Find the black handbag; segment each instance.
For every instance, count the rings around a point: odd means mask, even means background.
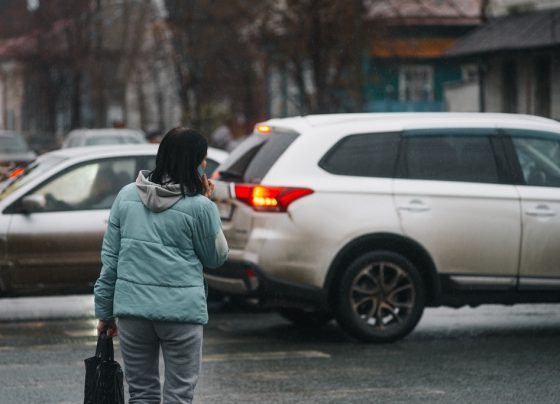
[[[114,351],[112,338],[107,336],[106,333],[101,333],[98,338],[95,356],[88,358],[84,360],[86,372],[85,379],[84,400],[84,404],[125,404],[124,398],[123,375],[122,369],[119,363],[114,360]]]

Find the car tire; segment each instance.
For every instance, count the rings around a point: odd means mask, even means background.
[[[295,325],[302,328],[316,328],[324,326],[334,318],[333,314],[324,310],[305,309],[297,308],[282,308],[278,310],[280,315],[291,322]]]
[[[414,329],[422,316],[425,303],[425,292],[422,278],[416,268],[408,259],[401,255],[390,251],[372,251],[358,257],[346,268],[335,291],[336,303],[335,316],[342,329],[352,336],[365,342],[393,342],[406,336]]]

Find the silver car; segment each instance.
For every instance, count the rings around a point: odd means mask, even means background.
[[[77,129],[70,132],[63,141],[62,148],[90,146],[109,145],[136,144],[147,143],[144,133],[140,131],[131,129],[109,128],[105,129]]]
[[[117,148],[104,146],[64,149],[44,154],[28,166],[24,173],[12,181],[0,194],[0,292],[14,294],[84,289],[88,291],[100,272],[100,252],[102,237],[106,228],[110,207],[120,188],[126,184],[134,181],[139,169],[153,169],[158,145],[130,145]],[[209,147],[207,172],[210,176],[215,168],[228,154]]]

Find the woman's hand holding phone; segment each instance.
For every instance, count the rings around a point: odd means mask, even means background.
[[[214,183],[210,180],[209,180],[205,174],[201,178],[203,184],[204,190],[204,196],[211,198],[213,194],[214,190]]]
[[[208,179],[204,169],[205,169],[206,165],[206,161],[203,161],[203,163],[197,167],[198,176],[199,175],[203,185],[204,189],[204,193],[203,193],[206,197],[211,198],[213,194],[214,190],[214,183]]]

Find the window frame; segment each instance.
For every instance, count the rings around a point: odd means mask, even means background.
[[[503,137],[496,128],[436,128],[412,129],[403,131],[401,145],[399,153],[395,178],[402,179],[422,181],[461,182],[493,185],[512,185],[514,181],[507,157],[507,153],[503,141]],[[407,165],[406,158],[410,144],[409,139],[421,137],[443,137],[441,136],[474,137],[484,137],[489,139],[490,147],[496,167],[498,178],[498,182],[473,182],[454,180],[425,179],[411,178]]]

